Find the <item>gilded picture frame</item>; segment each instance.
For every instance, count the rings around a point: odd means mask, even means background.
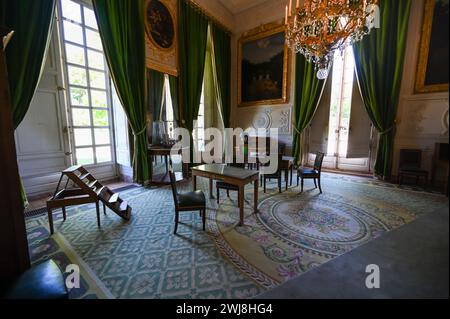
[[[426,93],[445,92],[449,90],[448,75],[448,7],[446,12],[446,16],[441,6],[448,6],[448,2],[437,0],[426,0],[425,4],[420,44],[417,72],[415,84],[415,93]],[[447,36],[441,33],[447,28]],[[446,26],[441,26],[441,24],[446,24]],[[446,61],[446,65],[441,64]]]
[[[280,22],[268,23],[243,34],[238,41],[238,79],[237,83],[238,87],[238,106],[241,107],[263,105],[268,105],[285,104],[289,103],[290,67],[291,53],[285,42],[285,26]]]
[[[178,76],[178,30],[177,7],[177,0],[146,0],[144,5],[145,19],[146,47],[146,66],[151,69],[174,76]]]

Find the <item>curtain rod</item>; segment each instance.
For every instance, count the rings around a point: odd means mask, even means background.
[[[221,22],[194,0],[183,0],[186,2],[190,5],[195,9],[205,16],[214,23],[221,27],[223,29],[232,36],[233,33],[230,28],[228,28],[225,24]]]

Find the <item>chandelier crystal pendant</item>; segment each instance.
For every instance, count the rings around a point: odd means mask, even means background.
[[[290,0],[285,12],[286,36],[287,45],[297,53],[303,54],[308,62],[314,63],[317,71],[317,77],[320,79],[326,79],[336,51],[343,52],[346,47],[362,39],[365,35],[369,34],[372,27],[377,27],[376,15],[378,14],[377,0],[304,0],[303,6],[300,6],[300,1],[298,0],[294,9],[292,5],[292,0]]]

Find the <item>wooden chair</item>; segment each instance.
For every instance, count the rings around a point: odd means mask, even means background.
[[[416,181],[417,186],[421,177],[427,182],[428,180],[428,171],[421,169],[422,151],[418,149],[401,149],[400,152],[399,168],[398,173],[398,184],[401,185],[404,177],[415,177]]]
[[[267,180],[277,179],[279,192],[280,194],[282,191],[282,178],[283,172],[286,172],[285,167],[283,167],[283,163],[282,160],[283,154],[279,152],[278,157],[278,164],[276,172],[272,174],[264,174],[262,175],[263,183],[264,193],[266,193],[266,186]],[[288,187],[288,182],[287,173],[285,173],[286,185],[286,191]]]
[[[324,157],[324,153],[320,152],[317,152],[313,168],[300,167],[298,170],[297,181],[297,186],[299,186],[299,181],[301,178],[301,192],[303,192],[304,184],[304,179],[313,179],[314,181],[315,188],[319,188],[320,193],[322,194],[321,183],[321,171]]]
[[[176,180],[175,173],[174,173],[171,160],[170,161],[169,168],[169,172],[171,185],[173,196],[175,208],[175,223],[174,234],[176,234],[178,226],[179,220],[179,213],[186,211],[200,211],[200,215],[202,218],[203,226],[203,230],[205,230],[206,218],[206,200],[205,196],[203,192],[199,190],[185,193],[182,194],[177,192]]]
[[[239,190],[239,186],[220,181],[217,181],[216,184],[216,192],[217,204],[219,204],[220,198],[220,189],[222,189],[226,190],[228,198],[230,195],[229,191],[234,191],[238,192]],[[229,166],[237,167],[241,168],[245,168],[245,163],[230,163]],[[239,196],[238,198],[238,203],[239,201]]]

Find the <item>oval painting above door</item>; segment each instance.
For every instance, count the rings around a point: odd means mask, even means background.
[[[156,0],[152,0],[147,2],[146,11],[146,29],[147,35],[156,46],[162,49],[170,49],[173,45],[175,41],[175,30],[174,21],[172,17],[171,13],[167,7],[160,1]]]

